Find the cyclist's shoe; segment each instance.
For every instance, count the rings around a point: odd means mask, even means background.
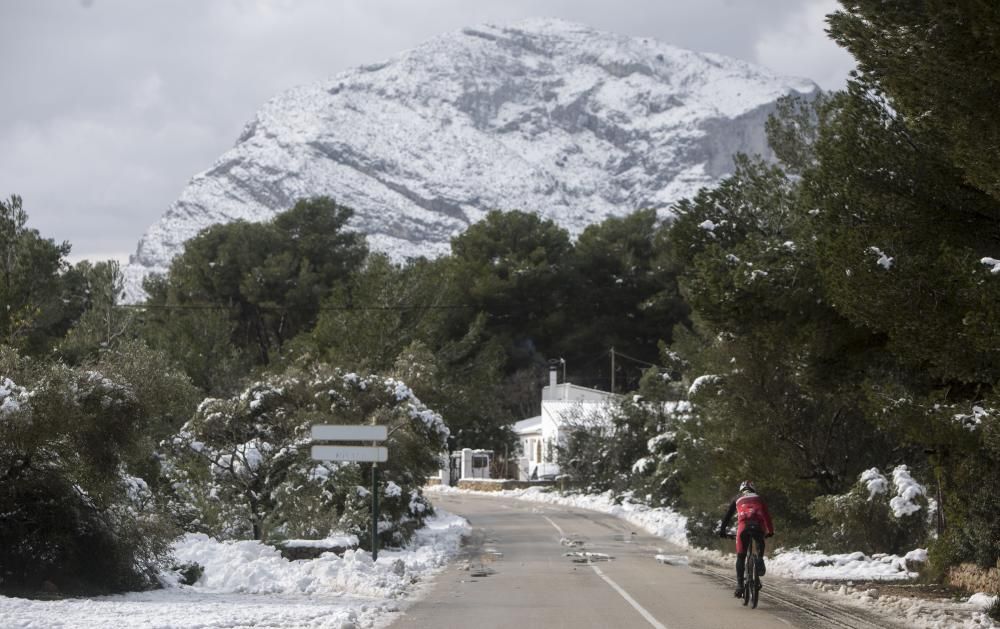
[[[766,569],[765,562],[762,556],[758,558],[757,571],[758,575],[763,576],[766,574]]]
[[[735,590],[734,595],[734,597],[738,598],[742,598],[744,594],[744,589],[743,587],[739,587]]]

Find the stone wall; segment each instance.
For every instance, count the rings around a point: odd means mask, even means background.
[[[296,546],[288,547],[280,543],[275,545],[283,557],[289,560],[304,560],[315,559],[319,557],[324,553],[331,552],[341,557],[347,549],[356,549],[356,546],[347,547],[343,546],[324,546],[320,547],[314,546]]]
[[[466,489],[480,491],[499,491],[515,489],[522,489],[532,487],[548,487],[556,485],[554,481],[528,481],[485,479],[460,479],[457,484],[458,489]]]

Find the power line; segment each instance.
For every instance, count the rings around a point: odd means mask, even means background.
[[[284,306],[260,304],[246,304],[260,310],[281,312],[296,311],[392,311],[419,310],[450,310],[471,309],[475,306],[465,305],[406,305],[362,306],[356,305],[334,306],[321,306],[313,308]],[[119,304],[117,308],[136,310],[189,310],[193,311],[204,310],[210,310],[229,311],[239,306],[239,304],[230,305],[214,304]]]
[[[630,360],[634,362],[659,369],[666,369],[660,365],[652,363],[639,359],[633,357],[622,353],[612,348],[611,351],[614,355]]]

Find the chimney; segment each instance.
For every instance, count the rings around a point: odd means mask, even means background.
[[[549,379],[549,387],[555,387],[558,383],[558,378],[557,365],[554,363],[550,364]]]

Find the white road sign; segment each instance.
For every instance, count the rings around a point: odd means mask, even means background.
[[[311,430],[313,440],[336,441],[383,441],[387,439],[387,426],[383,425],[312,425]]]
[[[311,459],[329,461],[374,462],[386,462],[388,458],[388,449],[384,447],[358,446],[330,445],[313,445],[311,449]]]

